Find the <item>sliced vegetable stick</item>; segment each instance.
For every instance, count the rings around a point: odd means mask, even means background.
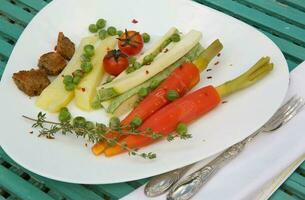
[[[117,41],[115,36],[111,36],[103,40],[99,40],[95,43],[94,48],[95,46],[95,54],[92,59],[92,63],[93,67],[92,71],[81,80],[81,81],[78,85],[75,91],[75,102],[77,106],[78,107],[83,110],[87,111],[91,111],[92,109],[92,104],[94,99],[96,95],[96,88],[101,81],[104,73],[104,69],[102,65],[103,61],[103,59],[109,49],[113,49],[116,45]]]

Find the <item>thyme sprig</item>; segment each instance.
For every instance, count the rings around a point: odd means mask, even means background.
[[[147,137],[151,137],[152,139],[157,140],[166,137],[161,133],[152,132],[154,131],[150,128],[148,128],[143,131],[139,131],[137,128],[142,122],[138,119],[133,120],[129,125],[122,125],[119,120],[119,119],[115,117],[110,119],[109,127],[102,123],[94,123],[86,120],[82,117],[76,117],[72,120],[71,114],[68,112],[67,108],[64,108],[59,115],[60,122],[49,121],[46,117],[46,113],[39,112],[36,118],[29,117],[23,115],[22,117],[34,122],[32,126],[34,128],[39,128],[39,133],[38,137],[45,137],[49,139],[54,139],[56,134],[60,133],[64,135],[70,134],[75,135],[78,137],[82,137],[90,142],[95,143],[104,141],[110,146],[118,145],[122,148],[127,151],[129,155],[139,156],[145,159],[152,159],[156,158],[156,154],[152,152],[139,152],[139,149],[135,148],[129,148],[127,144],[122,142],[118,141],[120,136],[125,135],[139,135]],[[191,135],[185,132],[177,131],[177,133],[166,136],[167,140],[171,141],[178,137],[181,139],[191,138]],[[107,133],[116,131],[119,135],[113,138],[107,137]]]

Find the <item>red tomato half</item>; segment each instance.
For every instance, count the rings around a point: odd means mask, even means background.
[[[119,49],[125,54],[131,56],[133,56],[141,52],[142,49],[144,45],[144,42],[142,37],[140,33],[135,31],[127,31],[125,28],[125,32],[117,39],[119,40],[118,43]]]
[[[128,67],[129,63],[127,56],[124,54],[119,50],[110,50],[112,51],[108,51],[103,60],[103,65],[106,72],[112,75],[116,76],[118,75],[124,70]]]

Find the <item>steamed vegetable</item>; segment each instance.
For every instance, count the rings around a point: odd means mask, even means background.
[[[94,99],[96,95],[96,88],[102,79],[104,73],[104,69],[102,64],[103,60],[102,59],[106,54],[108,50],[109,49],[113,49],[117,43],[116,38],[117,37],[112,36],[110,37],[109,37],[104,40],[100,40],[94,45],[95,51],[95,53],[91,60],[92,65],[93,67],[91,72],[85,76],[84,77],[78,85],[75,91],[75,102],[77,106],[81,109],[88,111],[92,110],[91,106]]]
[[[70,75],[81,66],[81,54],[82,56],[84,46],[88,44],[93,44],[99,39],[95,36],[91,36],[89,37],[83,38],[78,48],[69,62],[65,68],[51,84],[46,88],[43,91],[37,99],[36,101],[36,105],[41,108],[47,111],[52,112],[57,112],[63,107],[64,107],[73,99],[74,95],[74,91],[67,91],[63,82],[63,77],[66,75]]]
[[[128,67],[129,63],[127,56],[120,51],[121,50],[115,50],[115,49],[113,50],[108,52],[106,56],[104,57],[103,61],[103,65],[106,72],[111,75],[116,76],[118,75],[124,70]]]
[[[153,86],[157,88],[151,93],[122,121],[122,125],[127,125],[131,123],[137,117],[143,120],[147,119],[149,117],[161,108],[169,103],[174,100],[169,98],[173,98],[173,94],[176,94],[176,97],[182,96],[186,93],[199,82],[200,76],[200,71],[204,70],[208,63],[206,62],[198,62],[202,60],[210,61],[213,57],[217,55],[222,48],[222,44],[217,39],[200,55],[196,62],[197,66],[191,63],[186,63],[175,69],[167,79],[163,82],[158,87],[152,84],[155,81],[151,81],[150,86],[151,87]],[[97,144],[92,147],[92,151],[97,155],[102,152],[107,145],[108,144],[104,142],[102,142]],[[120,134],[113,132],[110,134],[105,135],[108,137],[118,137]]]
[[[98,92],[99,98],[102,101],[110,99],[123,93],[144,82],[166,68],[184,55],[194,47],[198,43],[200,39],[202,34],[197,31],[193,30],[186,34],[185,36],[181,41],[177,43],[173,49],[167,53],[157,59],[152,63],[150,65],[146,65],[134,72],[126,75],[124,78],[112,81],[108,84],[102,85]]]
[[[140,33],[135,31],[127,31],[125,28],[125,32],[121,33],[123,34],[117,39],[119,40],[118,45],[120,50],[125,54],[130,56],[137,55],[142,49],[144,45],[144,42],[142,37]]]
[[[155,132],[159,133],[165,136],[176,130],[177,126],[181,123],[187,124],[202,116],[217,106],[221,99],[235,92],[250,86],[267,75],[273,68],[273,64],[269,63],[270,59],[267,57],[261,59],[245,73],[236,78],[217,87],[209,86],[204,87],[173,102],[164,107],[149,118],[137,129],[140,131],[144,131],[148,128]],[[138,148],[149,145],[155,141],[153,138],[141,135],[130,135],[119,142],[130,148]],[[105,149],[105,156],[112,156],[125,151],[123,147],[119,145]]]

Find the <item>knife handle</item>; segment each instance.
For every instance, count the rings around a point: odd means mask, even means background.
[[[244,148],[246,144],[246,141],[242,141],[232,146],[225,151],[208,164],[203,167],[195,172],[189,175],[185,178],[173,186],[169,193],[167,197],[168,200],[175,200],[173,199],[185,200],[189,199],[198,192],[201,187],[223,166],[230,161],[239,155],[239,154]]]

